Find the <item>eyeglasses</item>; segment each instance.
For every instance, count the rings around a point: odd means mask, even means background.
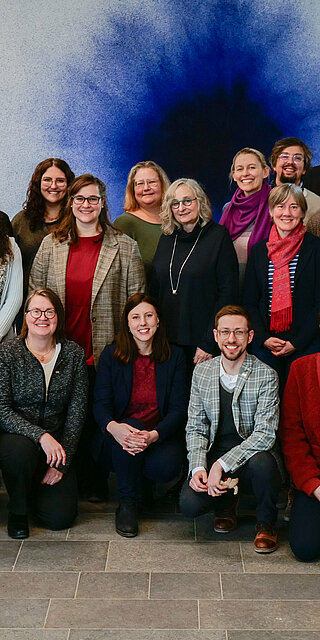
[[[45,310],[44,311],[36,308],[32,309],[28,309],[26,313],[29,313],[33,319],[37,319],[41,318],[42,314],[48,319],[52,319],[56,316],[56,312],[54,308],[50,308]]]
[[[233,333],[236,338],[240,340],[244,339],[245,335],[249,333],[249,330],[244,330],[238,329],[234,330],[222,329],[217,329],[218,333],[221,337],[225,339],[229,338],[232,333]]]
[[[145,186],[146,185],[148,187],[155,187],[159,181],[158,179],[150,179],[152,180],[135,181],[134,184],[135,188],[139,190],[143,189]]]
[[[174,209],[179,209],[181,202],[184,206],[189,207],[190,207],[193,201],[198,199],[196,197],[194,198],[185,197],[184,199],[179,201],[177,200],[173,200],[171,203],[171,208]]]
[[[84,203],[85,201],[89,201],[87,202],[92,205],[96,205],[100,202],[101,198],[101,196],[97,196],[91,195],[93,196],[85,197],[80,195],[76,196],[72,196],[72,199],[75,204],[80,205]]]
[[[303,163],[304,161],[304,156],[301,154],[295,154],[283,153],[279,155],[279,159],[285,162],[286,161],[290,160],[291,157],[293,161],[293,162],[297,164]]]
[[[42,182],[47,184],[50,185],[54,182],[57,184],[66,184],[67,181],[66,178],[58,177],[59,178],[43,177],[41,179]]]

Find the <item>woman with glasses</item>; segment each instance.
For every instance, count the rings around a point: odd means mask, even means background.
[[[170,182],[164,170],[153,161],[140,162],[133,166],[129,173],[126,188],[124,204],[124,213],[117,217],[114,223],[117,228],[132,238],[137,241],[144,266],[148,285],[150,280],[152,262],[161,233],[161,228],[160,209],[164,193],[169,186]]]
[[[15,215],[12,221],[14,236],[22,254],[24,289],[24,300],[27,296],[30,271],[35,256],[44,237],[53,231],[61,220],[62,210],[66,202],[68,187],[75,176],[65,161],[58,158],[48,158],[38,164],[32,176],[28,187],[26,200],[21,211]]]
[[[64,310],[58,296],[48,288],[40,288],[31,292],[26,301],[22,331],[19,338],[15,338],[0,347],[0,466],[9,497],[8,530],[9,536],[16,539],[26,538],[29,534],[28,519],[29,508],[33,509],[43,525],[51,529],[63,529],[71,526],[77,512],[77,491],[76,476],[72,462],[85,417],[87,390],[87,374],[83,350],[76,344],[64,339]]]
[[[320,350],[320,338],[317,318],[320,306],[320,239],[307,232],[303,222],[307,207],[306,200],[300,187],[290,183],[277,186],[271,190],[269,198],[270,213],[273,223],[268,240],[257,243],[251,250],[246,272],[244,295],[244,303],[251,316],[255,333],[253,343],[253,351],[256,356],[271,366],[278,372],[280,381],[280,391],[282,392],[292,361],[303,355],[314,353]]]
[[[48,286],[58,294],[65,308],[67,338],[72,339],[83,347],[87,361],[90,385],[89,396],[89,410],[92,405],[91,399],[95,375],[94,365],[97,365],[100,354],[105,345],[113,342],[118,331],[122,309],[128,297],[144,288],[144,271],[136,242],[119,231],[114,229],[108,218],[105,186],[102,181],[90,174],[85,174],[75,178],[68,191],[68,198],[62,223],[53,235],[47,236],[43,241],[35,258],[30,277],[30,287]],[[80,448],[80,455],[86,458],[94,427],[93,419],[89,415]],[[81,484],[85,484],[94,471],[89,469],[91,463],[87,460],[86,464],[79,463],[79,468],[86,478]],[[83,486],[82,493],[90,492],[89,488]]]
[[[7,222],[5,218],[0,218],[0,343],[14,336],[14,321],[22,303],[23,278],[21,254],[19,248],[14,239],[7,234]]]
[[[215,348],[213,338],[214,318],[217,311],[224,305],[237,302],[238,290],[238,265],[235,251],[228,231],[213,221],[210,203],[204,191],[195,180],[184,178],[175,181],[166,192],[161,209],[162,229],[163,230],[153,262],[152,293],[158,300],[166,325],[169,342],[184,346],[190,373],[193,365],[211,358]]]
[[[271,227],[271,221],[269,211],[268,197],[270,192],[270,187],[265,181],[269,175],[269,169],[264,155],[259,151],[253,148],[246,147],[237,152],[233,159],[229,176],[237,183],[237,188],[231,200],[225,208],[220,220],[220,224],[225,226],[229,231],[238,257],[241,288],[244,282],[244,275],[248,256],[252,247],[255,243],[268,237]]]

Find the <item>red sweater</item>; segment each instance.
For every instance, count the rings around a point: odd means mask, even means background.
[[[292,363],[282,402],[280,426],[280,436],[286,465],[296,487],[310,495],[320,484],[320,353],[298,358]]]

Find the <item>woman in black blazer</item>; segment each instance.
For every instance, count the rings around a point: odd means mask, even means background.
[[[307,232],[302,222],[307,209],[307,204],[301,188],[291,184],[283,184],[271,190],[269,198],[270,212],[274,223],[268,240],[257,243],[252,249],[247,266],[244,297],[244,304],[251,316],[255,333],[253,344],[253,351],[255,355],[275,369],[279,375],[281,392],[284,387],[292,361],[296,358],[320,351],[318,316],[320,305],[320,239]]]
[[[137,507],[146,478],[154,482],[168,482],[178,476],[182,469],[185,457],[184,428],[186,423],[188,397],[184,354],[180,349],[169,347],[156,302],[146,294],[138,293],[128,299],[123,312],[116,344],[107,346],[100,356],[95,387],[94,414],[100,431],[95,436],[93,453],[97,462],[107,470],[113,467],[116,472],[120,503],[116,513],[116,530],[121,536],[132,537],[138,534]]]

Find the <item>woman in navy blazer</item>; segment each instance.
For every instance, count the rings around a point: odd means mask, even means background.
[[[168,482],[178,476],[181,471],[185,458],[184,429],[186,423],[188,397],[184,353],[178,348],[169,346],[157,306],[154,300],[146,294],[138,293],[129,298],[124,309],[116,344],[107,346],[100,356],[95,387],[94,414],[99,428],[94,441],[93,454],[98,463],[108,470],[113,467],[116,472],[120,503],[116,513],[116,529],[119,534],[129,538],[138,534],[137,507],[146,479],[155,482]]]
[[[284,184],[272,190],[269,199],[271,216],[274,222],[275,243],[270,241],[272,230],[268,241],[259,242],[252,248],[247,266],[244,296],[244,304],[251,316],[255,334],[253,344],[253,351],[256,356],[278,371],[282,392],[287,378],[292,361],[299,357],[320,351],[320,344],[318,322],[318,315],[320,307],[320,239],[307,232],[301,223],[307,209],[307,204],[300,188],[291,184]],[[276,272],[273,268],[273,256],[269,257],[271,245],[277,243],[281,247],[283,241],[290,242],[294,234],[298,234],[299,224],[302,241],[297,251],[293,245],[292,259],[287,263],[290,274],[290,284],[292,304],[292,319],[289,327],[281,331],[277,331],[271,328],[272,301]],[[279,291],[280,307],[284,295],[282,287]]]

